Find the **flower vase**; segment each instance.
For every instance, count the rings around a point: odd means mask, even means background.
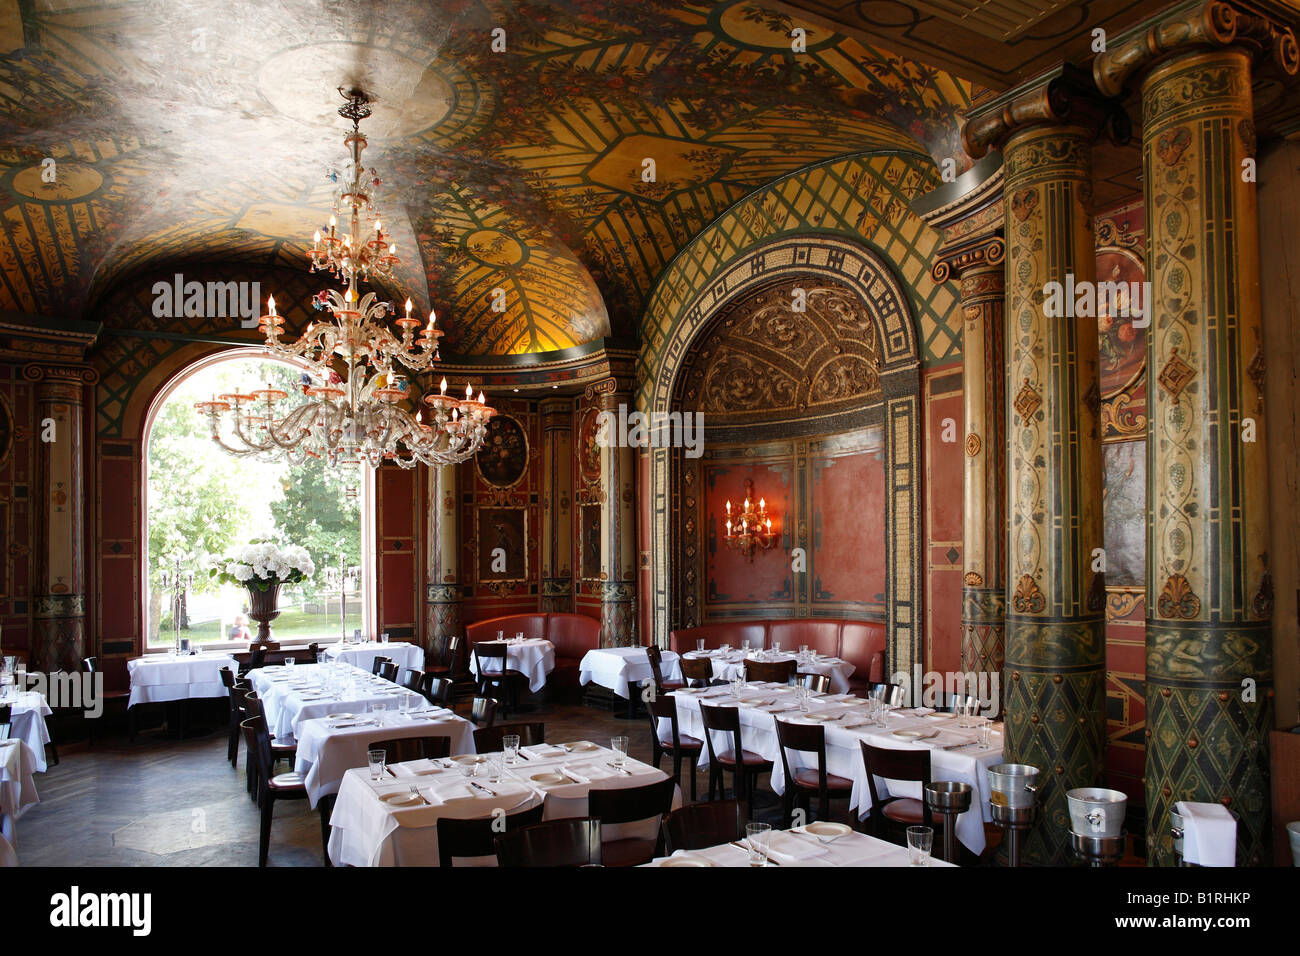
[[[271,641],[271,622],[279,616],[278,603],[280,583],[273,583],[264,591],[254,586],[249,586],[249,618],[258,623],[257,641]]]

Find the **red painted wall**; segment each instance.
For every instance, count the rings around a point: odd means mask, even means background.
[[[927,371],[924,379],[925,415],[925,437],[924,538],[926,542],[925,601],[926,670],[946,673],[961,670],[961,613],[963,528],[962,509],[964,448],[961,365],[955,364]]]

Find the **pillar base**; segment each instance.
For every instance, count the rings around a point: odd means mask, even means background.
[[[601,647],[632,646],[635,642],[633,619],[633,606],[634,586],[630,584],[618,584],[604,583],[602,587],[601,622]]]
[[[454,585],[428,585],[426,597],[428,628],[428,645],[425,649],[426,655],[437,661],[442,659],[452,637],[463,634],[461,619],[461,604],[459,587]]]
[[[30,664],[31,669],[52,673],[59,670],[75,673],[80,673],[82,659],[86,656],[84,599],[82,595],[39,595],[35,601],[34,621],[35,631]]]

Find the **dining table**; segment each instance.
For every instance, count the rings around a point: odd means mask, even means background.
[[[796,661],[796,672],[829,676],[829,689],[831,693],[846,693],[850,690],[849,679],[857,669],[854,665],[840,658],[821,655],[815,652],[800,653],[796,651],[750,650],[741,648],[687,651],[683,656],[688,659],[710,658],[714,679],[730,681],[745,673],[746,664],[751,661],[770,662]]]
[[[579,684],[594,683],[611,691],[620,697],[631,699],[637,696],[636,690],[642,683],[652,680],[653,675],[645,647],[613,647],[593,649],[584,655],[579,664]],[[661,676],[666,681],[681,681],[680,657],[675,651],[661,651]]]
[[[820,867],[903,867],[912,865],[909,848],[856,831],[821,836],[804,825],[786,830],[772,830],[768,838],[767,866]],[[658,857],[643,867],[747,867],[752,865],[748,837],[735,841],[687,851],[679,850],[668,856]],[[929,867],[956,868],[952,864],[932,855],[921,865]],[[820,828],[814,823],[811,828],[815,831]]]
[[[667,779],[666,774],[650,765],[628,757],[623,772],[613,767],[614,751],[591,741],[579,740],[558,744],[543,744],[523,747],[514,765],[505,767],[503,754],[459,755],[443,760],[418,760],[395,764],[375,781],[367,768],[346,770],[330,820],[329,856],[334,865],[374,866],[439,866],[437,824],[438,818],[484,819],[499,811],[510,815],[543,805],[544,820],[587,816],[588,794],[594,788],[638,787]],[[653,836],[658,830],[657,819],[603,828],[602,838],[613,839]],[[457,865],[496,865],[495,856],[458,859]],[[488,761],[499,761],[499,779],[492,781]],[[673,809],[681,805],[680,789],[675,787]]]
[[[0,835],[10,847],[9,853],[13,852],[12,845],[16,843],[15,830],[15,821],[31,807],[40,801],[33,777],[36,770],[35,754],[25,741],[13,737],[0,741]]]
[[[425,665],[425,653],[421,646],[405,642],[393,642],[371,641],[360,643],[336,643],[323,647],[327,659],[353,665],[369,672],[373,670],[374,661],[378,658],[387,658],[399,666],[399,680],[412,671],[423,673]]]
[[[10,739],[20,739],[26,742],[33,753],[37,772],[47,771],[46,748],[51,739],[46,719],[53,713],[45,696],[36,690],[18,691],[14,685],[6,685],[0,692],[0,706],[10,706]]]
[[[279,739],[298,738],[306,721],[344,713],[370,713],[400,710],[404,700],[408,709],[420,709],[428,706],[424,696],[344,662],[322,664],[278,665],[252,669],[247,678],[262,702],[268,729],[272,736]]]
[[[536,693],[545,686],[548,674],[555,669],[555,649],[553,643],[548,640],[537,638],[516,638],[485,643],[503,643],[507,644],[506,669],[519,671],[527,677],[531,693]],[[475,677],[479,677],[477,655],[470,653],[470,668]]]
[[[231,654],[219,652],[203,652],[187,655],[170,652],[145,655],[127,662],[130,685],[128,708],[141,704],[221,697],[228,695],[220,674],[222,668],[230,668],[233,673],[238,673],[238,664]]]
[[[962,727],[959,716],[926,708],[905,709],[885,708],[879,721],[868,720],[868,701],[850,694],[819,694],[807,691],[807,710],[798,702],[802,690],[786,685],[751,683],[737,691],[732,684],[674,691],[680,732],[702,740],[705,736],[699,704],[739,708],[743,747],[773,762],[771,789],[783,795],[786,782],[776,736],[776,719],[798,724],[821,724],[825,729],[827,772],[853,780],[849,806],[859,819],[866,819],[873,809],[860,742],[887,749],[926,749],[931,755],[931,780],[964,782],[972,786],[972,807],[957,817],[956,834],[960,842],[978,856],[985,847],[984,821],[991,821],[989,767],[1002,761],[1002,729],[992,724],[988,747],[981,746],[976,728]],[[877,780],[878,796],[924,798],[920,782]],[[816,766],[816,755],[789,750],[792,770]],[[714,731],[714,748],[731,749],[729,735]],[[660,719],[660,731],[665,740],[670,733],[667,719]],[[699,766],[708,767],[708,747],[702,749]]]

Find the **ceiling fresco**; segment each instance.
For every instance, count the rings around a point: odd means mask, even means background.
[[[386,180],[380,208],[403,261],[394,295],[407,295],[444,316],[448,354],[499,354],[555,350],[610,335],[634,335],[649,292],[674,256],[700,231],[753,190],[795,169],[844,155],[885,148],[959,157],[957,123],[971,96],[968,83],[859,41],[808,25],[805,52],[792,54],[790,31],[801,23],[752,3],[686,4],[644,0],[571,0],[562,3],[291,0],[142,0],[127,2],[0,1],[0,309],[130,324],[131,316],[98,314],[106,292],[144,271],[186,263],[302,267],[311,234],[329,214],[327,171],[344,160],[337,87],[357,85],[376,98],[365,159]],[[55,161],[55,182],[42,181],[45,159]],[[491,49],[497,28],[504,30],[504,52]],[[654,160],[654,181],[643,181],[647,158]]]

